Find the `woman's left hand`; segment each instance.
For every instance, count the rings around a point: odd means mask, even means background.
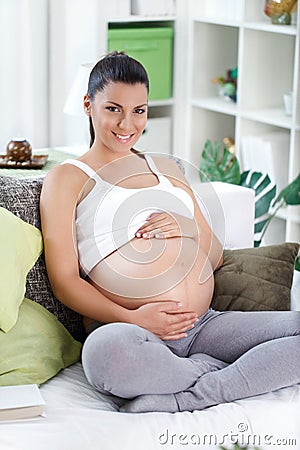
[[[162,212],[160,213],[152,213],[148,218],[146,222],[136,233],[136,237],[148,239],[152,238],[161,239],[176,237],[190,237],[192,238],[198,235],[198,230],[197,225],[195,220],[187,218],[187,217],[177,214]]]

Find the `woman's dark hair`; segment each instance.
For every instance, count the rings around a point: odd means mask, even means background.
[[[91,71],[88,84],[88,94],[91,101],[93,101],[97,92],[103,91],[108,84],[112,82],[119,82],[133,85],[139,83],[144,84],[149,92],[149,81],[147,73],[142,64],[133,58],[122,52],[113,51],[98,61]],[[95,136],[94,129],[91,117],[89,118],[90,130],[90,147],[92,146]]]

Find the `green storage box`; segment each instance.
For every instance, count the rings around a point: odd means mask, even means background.
[[[130,56],[136,59],[144,65],[148,73],[150,84],[149,100],[158,100],[172,98],[172,82],[173,60],[173,29],[169,27],[151,27],[146,28],[117,28],[108,30],[108,50],[124,51]]]

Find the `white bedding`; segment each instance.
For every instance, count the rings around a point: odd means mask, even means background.
[[[129,414],[118,412],[117,399],[97,393],[87,382],[79,362],[59,374],[40,388],[46,403],[46,417],[14,422],[0,422],[0,450],[124,450],[191,449],[215,449],[222,443],[224,435],[234,436],[239,435],[241,444],[257,444],[262,449],[275,449],[295,450],[300,449],[300,385],[295,386],[252,398],[216,406],[203,411],[175,413],[177,414],[159,413]]]

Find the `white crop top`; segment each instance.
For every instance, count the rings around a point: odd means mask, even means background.
[[[137,231],[152,212],[171,212],[192,218],[194,214],[194,205],[191,196],[183,189],[173,186],[169,180],[158,171],[152,159],[148,156],[144,155],[150,169],[158,178],[158,184],[150,187],[133,189],[112,185],[104,180],[91,168],[80,160],[68,159],[61,164],[72,164],[79,168],[95,181],[95,185],[86,197],[76,207],[76,229],[79,263],[84,276],[88,275],[97,264],[107,256],[134,238]]]

